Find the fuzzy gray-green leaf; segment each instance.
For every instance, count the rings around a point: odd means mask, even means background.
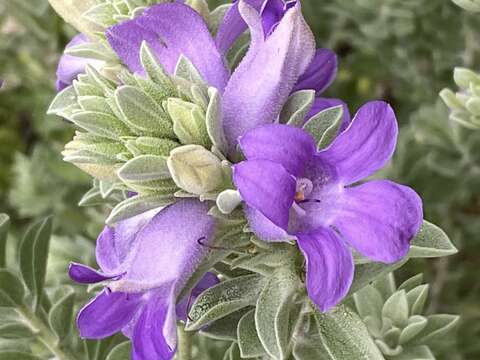
[[[427,317],[428,320],[427,325],[419,335],[415,339],[413,342],[414,344],[423,345],[437,345],[443,341],[448,342],[451,337],[456,330],[459,323],[460,317],[455,315],[443,314],[435,314]]]
[[[277,269],[262,291],[257,302],[255,317],[255,321],[258,335],[260,340],[268,354],[275,359],[282,360],[285,358],[290,340],[289,326],[290,314],[293,304],[293,300],[298,288],[299,280],[294,272],[288,267]]]
[[[107,224],[111,225],[120,221],[140,214],[152,209],[159,208],[166,206],[172,203],[174,200],[173,196],[167,195],[151,194],[149,195],[138,195],[127,199],[117,205],[111,212],[106,221]]]
[[[22,304],[25,293],[24,292],[24,287],[19,278],[7,269],[0,269],[0,307],[15,307]]]
[[[131,345],[130,341],[126,341],[114,347],[111,352],[110,352],[106,358],[106,360],[128,360],[132,357],[130,357],[131,353]]]
[[[44,220],[37,223],[30,227],[23,239],[20,245],[20,269],[25,283],[32,293],[35,307],[40,303],[43,293],[46,275],[49,247],[52,228],[52,218],[49,217]]]
[[[316,313],[316,317],[320,333],[322,343],[326,351],[325,358],[331,360],[383,360],[384,358],[373,341],[361,319],[351,310],[346,306],[338,306],[330,312],[324,314]]]
[[[405,326],[408,320],[409,314],[409,308],[406,293],[404,290],[396,291],[391,297],[389,297],[386,301],[383,307],[382,312],[382,317],[390,319],[393,323],[397,327],[401,328]]]
[[[186,145],[172,150],[167,162],[171,175],[176,184],[182,189],[192,194],[201,195],[216,190],[223,182],[223,171],[221,162],[215,155],[199,145]]]
[[[207,129],[205,115],[201,107],[193,103],[174,98],[170,98],[167,102],[167,106],[168,112],[173,121],[173,129],[177,137],[182,144],[197,144],[209,148],[211,144]]]
[[[413,339],[426,327],[428,319],[422,316],[416,315],[409,318],[408,324],[401,332],[399,340],[399,344],[402,345],[408,342]]]
[[[252,309],[241,318],[238,324],[237,331],[237,340],[240,351],[242,358],[255,358],[266,355],[265,350],[258,336],[255,323],[255,309]]]
[[[210,98],[206,113],[206,121],[207,131],[210,138],[214,146],[218,148],[223,154],[227,154],[227,143],[223,127],[222,119],[221,96],[217,89],[211,87],[207,90]]]
[[[131,133],[129,129],[119,120],[115,117],[109,114],[91,111],[83,111],[73,114],[70,119],[78,126],[96,135],[118,141],[121,137],[130,135]]]
[[[292,126],[302,126],[305,118],[309,112],[312,106],[315,99],[315,90],[301,90],[292,94],[287,101],[282,110],[280,116],[280,122],[285,123]]]
[[[314,116],[302,127],[313,136],[317,143],[317,148],[320,150],[327,147],[333,140],[339,131],[343,118],[343,105],[338,106],[326,109],[320,112]]]
[[[364,264],[356,264],[355,271],[354,280],[350,289],[350,295],[367,285],[373,281],[382,277],[402,266],[406,263],[408,259],[405,259],[393,264],[386,264],[373,262]]]
[[[238,310],[255,304],[264,284],[264,280],[261,276],[255,275],[247,275],[222,282],[214,287],[208,289],[199,296],[191,308],[189,315],[190,319],[187,323],[186,329],[190,331],[199,329],[211,322],[228,315]]]
[[[25,324],[20,322],[13,322],[9,323],[2,323],[0,326],[0,338],[3,339],[11,339],[9,340],[30,338],[34,336],[32,329]]]
[[[412,258],[421,257],[438,257],[452,255],[457,253],[456,247],[454,246],[445,232],[437,226],[424,220],[420,231],[412,241],[410,250],[408,257]]]
[[[174,138],[173,126],[163,109],[148,95],[144,91],[132,86],[125,85],[118,88],[115,92],[115,97],[116,103],[123,116],[123,120],[131,127],[145,134],[151,134],[160,137]]]
[[[173,86],[173,84],[170,78],[161,64],[158,60],[153,51],[151,50],[146,41],[143,41],[140,51],[140,57],[142,65],[146,72],[149,78],[156,83],[160,85]]]
[[[69,292],[56,303],[54,304],[49,313],[49,322],[50,326],[61,341],[63,341],[69,334],[73,326],[73,321],[75,301],[75,294],[73,290]]]
[[[167,162],[165,157],[153,155],[142,155],[132,159],[123,165],[117,172],[119,178],[127,184],[141,184],[154,182],[157,180],[165,180],[170,178],[170,174],[167,166]]]
[[[239,310],[231,314],[217,320],[210,324],[205,328],[201,330],[202,334],[213,339],[219,340],[232,341],[237,341],[237,325],[240,326],[239,322],[246,312],[250,311],[250,308],[247,307]]]

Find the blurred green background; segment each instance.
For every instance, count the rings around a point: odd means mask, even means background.
[[[479,17],[467,13],[447,0],[303,0],[303,7],[307,20],[314,31],[319,46],[332,48],[339,55],[340,63],[337,81],[326,95],[345,99],[353,113],[365,101],[383,98],[393,104],[402,127],[395,159],[383,175],[414,187],[423,196],[426,218],[444,228],[461,251],[456,256],[433,261],[411,262],[399,272],[400,279],[423,271],[431,285],[429,311],[463,315],[457,344],[445,349],[444,359],[480,359],[480,282],[478,278],[478,260],[480,247],[480,132],[461,128],[449,122],[447,109],[439,100],[438,93],[443,87],[453,87],[452,71],[455,66],[466,66],[474,69],[478,66],[480,25]],[[0,0],[0,78],[6,81],[0,92],[0,212],[11,214],[13,221],[12,248],[28,220],[54,213],[56,226],[51,257],[62,270],[66,262],[73,259],[90,259],[93,255],[92,242],[106,215],[91,209],[79,208],[76,204],[90,185],[90,179],[70,164],[62,162],[60,151],[72,135],[73,129],[61,119],[44,115],[54,93],[56,63],[66,43],[76,33],[58,18],[45,0]],[[48,281],[58,281],[59,275],[52,272]]]

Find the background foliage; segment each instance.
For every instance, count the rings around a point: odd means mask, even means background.
[[[396,180],[413,186],[423,197],[426,217],[446,230],[460,251],[455,256],[433,261],[416,260],[400,270],[396,277],[401,281],[419,272],[425,272],[425,281],[431,284],[430,300],[426,312],[462,314],[458,342],[445,349],[443,359],[480,359],[480,287],[477,278],[477,258],[480,254],[480,157],[480,134],[477,130],[467,129],[449,120],[449,111],[437,94],[445,87],[455,88],[452,74],[455,66],[477,68],[480,56],[477,39],[480,32],[480,16],[469,13],[446,0],[304,0],[304,12],[321,46],[330,47],[340,55],[340,67],[337,81],[327,95],[341,98],[348,102],[352,113],[364,101],[383,98],[394,105],[402,127],[396,155],[386,175]],[[107,214],[76,206],[82,195],[91,185],[88,177],[72,166],[63,162],[60,153],[63,146],[71,137],[73,130],[59,119],[44,115],[53,96],[56,63],[65,44],[74,32],[59,19],[44,0],[0,0],[0,76],[6,83],[0,93],[0,211],[11,215],[12,223],[8,245],[9,262],[13,266],[22,233],[30,220],[53,213],[55,221],[46,284],[70,284],[65,275],[67,261],[92,262],[93,241]],[[69,294],[63,289],[55,298],[62,299]]]

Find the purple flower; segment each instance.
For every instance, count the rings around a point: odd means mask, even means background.
[[[63,54],[59,61],[56,74],[57,78],[56,85],[57,91],[60,91],[72,84],[73,80],[77,78],[78,75],[85,72],[85,68],[87,64],[97,67],[103,63],[102,61],[78,57],[70,55]],[[83,34],[78,34],[67,44],[66,49],[68,49],[74,46],[89,42],[87,37]]]
[[[178,296],[207,253],[208,248],[199,244],[198,239],[202,238],[207,245],[212,240],[215,224],[215,220],[207,214],[210,204],[191,199],[180,201],[159,211],[155,210],[118,223],[114,228],[106,227],[97,240],[97,261],[101,270],[97,271],[86,266],[72,263],[69,273],[72,279],[80,283],[92,283],[105,282],[107,287],[78,313],[77,324],[82,338],[97,339],[107,337],[121,331],[133,340],[132,358],[136,360],[171,359],[175,353],[176,341],[176,320],[185,318],[188,308],[188,299],[182,301],[176,306]],[[198,295],[201,291],[218,283],[214,274],[206,274],[191,294],[192,298]]]
[[[246,204],[245,211],[251,227],[260,238],[267,241],[282,241],[295,238],[307,261],[307,274],[306,285],[309,296],[322,311],[326,311],[343,299],[350,288],[354,271],[354,265],[350,247],[372,260],[388,263],[396,262],[407,254],[410,241],[420,229],[423,214],[421,199],[412,189],[386,180],[373,180],[358,184],[384,166],[394,152],[398,130],[395,115],[390,106],[383,102],[370,102],[360,109],[346,130],[339,135],[328,148],[317,152],[315,140],[305,130],[285,125],[272,124],[257,127],[240,138],[239,143],[247,160],[234,166],[233,176],[234,182]]]
[[[283,106],[292,92],[303,89],[313,89],[320,93],[328,87],[335,77],[337,64],[335,54],[325,49],[315,50],[315,43],[313,35],[301,13],[300,4],[294,1],[287,4],[280,1],[241,0],[233,5],[225,18],[214,41],[202,17],[190,7],[179,3],[158,4],[147,9],[141,16],[109,28],[106,33],[107,39],[122,61],[132,72],[144,74],[139,55],[142,42],[146,41],[167,71],[173,73],[179,58],[182,54],[191,61],[209,85],[218,88],[223,94],[223,125],[231,156],[236,152],[237,138],[258,125],[276,122]],[[226,65],[225,54],[238,36],[247,29],[247,24],[250,29],[252,41],[248,52],[232,75]]]

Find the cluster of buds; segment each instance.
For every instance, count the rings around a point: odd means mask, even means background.
[[[423,315],[428,295],[429,284],[422,284],[423,274],[416,275],[396,287],[394,275],[391,273],[385,277],[362,289],[353,295],[357,311],[377,345],[386,359],[435,359],[431,349],[439,346],[439,341],[444,341],[457,327],[459,320],[458,316],[445,314]]]
[[[456,93],[449,89],[443,89],[440,94],[441,98],[450,109],[451,110],[450,119],[459,123],[466,127],[474,129],[480,128],[480,75],[471,70],[464,68],[456,68],[454,71],[454,80],[459,89]]]

